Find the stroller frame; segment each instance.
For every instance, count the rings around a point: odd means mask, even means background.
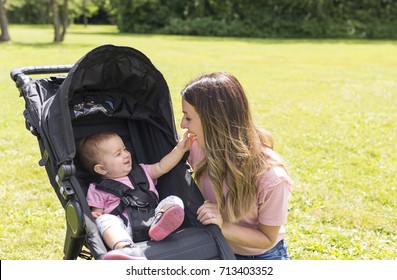
[[[108,249],[101,238],[85,198],[88,186],[95,178],[83,168],[76,153],[76,142],[93,132],[110,131],[118,133],[124,141],[128,150],[132,152],[134,164],[157,162],[175,146],[179,137],[176,131],[171,99],[166,81],[163,76],[143,53],[133,48],[110,45],[103,45],[92,50],[73,65],[36,66],[24,67],[12,70],[10,74],[25,102],[24,116],[27,128],[37,139],[42,157],[38,164],[45,167],[50,182],[65,212],[67,230],[64,245],[64,259],[101,259]],[[197,221],[196,212],[203,201],[200,191],[191,176],[186,154],[183,160],[168,173],[159,178],[157,188],[161,199],[172,194],[181,197],[185,204],[185,219],[181,228],[160,242],[148,241],[139,244],[149,259],[234,259],[234,255],[217,225],[204,226]],[[33,78],[29,75],[58,74],[47,78]],[[89,251],[84,250],[84,245]]]

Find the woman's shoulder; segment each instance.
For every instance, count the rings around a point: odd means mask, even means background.
[[[293,182],[288,173],[283,160],[282,160],[281,156],[277,154],[274,150],[267,148],[263,152],[270,157],[274,161],[274,165],[265,171],[260,178],[260,186],[264,188],[271,188],[276,186],[282,183],[286,183],[291,191],[291,189]]]

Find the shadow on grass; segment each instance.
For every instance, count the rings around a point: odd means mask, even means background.
[[[27,47],[35,49],[52,49],[57,46],[63,47],[61,46],[66,46],[70,49],[77,49],[81,48],[90,47],[92,46],[92,43],[77,43],[57,42],[33,42],[31,43],[27,42],[23,42],[13,41],[11,44],[16,47]]]
[[[91,47],[92,43],[98,40],[98,36],[112,37],[117,38],[159,38],[164,37],[168,40],[183,41],[217,42],[240,42],[260,44],[267,44],[271,45],[278,44],[282,45],[297,44],[366,44],[373,45],[388,44],[397,45],[397,39],[367,39],[345,38],[264,38],[242,37],[222,37],[206,36],[184,35],[153,33],[149,34],[139,33],[129,33],[119,32],[116,26],[109,26],[91,25],[84,27],[85,26],[74,25],[67,29],[66,37],[64,42],[54,42],[50,41],[44,42],[27,42],[19,39],[10,43],[16,46],[39,48],[51,48],[55,46],[61,46],[66,45],[70,48]],[[84,36],[85,39],[92,37],[92,41],[86,43],[84,42],[68,42],[68,35],[73,36]],[[39,31],[53,32],[51,29],[52,27],[48,25],[35,25],[35,29]],[[16,31],[23,30],[27,30],[32,27],[19,25],[14,26]]]

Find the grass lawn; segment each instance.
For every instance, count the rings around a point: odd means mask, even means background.
[[[23,116],[24,103],[9,75],[11,69],[23,66],[38,65],[72,64],[94,47],[104,44],[123,45],[133,47],[145,53],[163,74],[168,83],[172,96],[177,127],[182,117],[179,92],[188,81],[201,73],[224,70],[235,74],[247,91],[257,125],[266,128],[274,134],[275,148],[286,160],[295,183],[290,203],[287,227],[287,240],[292,259],[307,260],[371,260],[380,259],[397,260],[397,66],[397,41],[293,40],[239,39],[149,35],[118,34],[116,28],[111,26],[71,26],[62,45],[52,43],[53,31],[52,26],[22,26],[10,25],[11,43],[0,44],[0,219],[0,259],[62,259],[65,230],[64,212],[50,184],[44,169],[38,166],[40,155],[36,139],[25,128]]]

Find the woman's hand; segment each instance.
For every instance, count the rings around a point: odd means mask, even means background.
[[[206,225],[211,224],[215,224],[222,228],[223,223],[223,219],[221,214],[218,208],[217,204],[212,203],[208,201],[204,201],[204,205],[200,206],[197,212],[198,216],[198,220],[203,224]]]

